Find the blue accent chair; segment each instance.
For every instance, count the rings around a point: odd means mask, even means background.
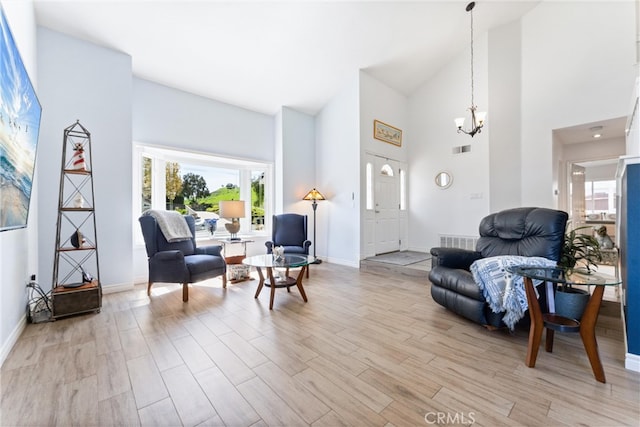
[[[307,216],[292,213],[273,215],[272,226],[272,240],[265,242],[268,254],[272,253],[274,247],[283,246],[285,254],[290,254],[309,255],[309,249],[311,242],[307,237]],[[309,273],[309,269],[307,269],[307,278]]]
[[[223,287],[226,288],[226,264],[219,245],[196,247],[195,234],[195,219],[190,215],[184,215],[193,237],[188,240],[171,243],[167,242],[155,219],[151,216],[144,215],[139,218],[147,252],[149,274],[147,294],[150,295],[153,282],[182,283],[183,287],[183,301],[188,302],[188,284],[216,277],[222,275]]]

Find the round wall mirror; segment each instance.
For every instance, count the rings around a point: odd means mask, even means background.
[[[451,186],[452,182],[452,177],[450,173],[448,172],[442,171],[437,174],[435,178],[436,185],[442,189],[445,189]]]

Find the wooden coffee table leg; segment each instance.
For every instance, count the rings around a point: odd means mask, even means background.
[[[263,287],[265,278],[260,267],[256,267],[259,277],[259,282],[256,293],[254,298],[258,298],[259,295]]]
[[[306,265],[301,268],[296,280],[296,285],[304,301],[307,302],[307,297],[303,287],[302,282],[305,273],[308,269],[308,265]]]
[[[274,299],[276,286],[276,281],[273,274],[273,268],[269,267],[267,267],[267,271],[268,277],[270,281],[270,300],[269,309],[272,310],[273,306]]]
[[[580,324],[580,334],[593,371],[594,376],[598,382],[606,383],[605,373],[599,355],[595,332],[595,327],[604,291],[604,286],[597,284],[584,312]]]

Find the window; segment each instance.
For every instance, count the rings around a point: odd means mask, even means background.
[[[393,177],[394,175],[394,173],[392,167],[388,164],[384,164],[381,169],[380,171],[381,175],[386,176]]]
[[[196,238],[211,238],[212,234],[217,238],[229,237],[224,225],[228,220],[219,217],[219,202],[226,200],[244,200],[246,208],[245,217],[240,219],[241,227],[240,234],[265,233],[270,224],[265,222],[265,218],[271,219],[271,199],[272,165],[267,163],[215,156],[172,149],[153,147],[139,144],[135,146],[134,159],[134,191],[136,204],[134,208],[135,224],[139,215],[147,209],[174,210],[195,216],[196,222]],[[138,227],[136,235],[138,243],[143,243],[141,234]]]
[[[616,211],[616,180],[604,180],[602,181],[585,181],[585,208],[586,214],[615,213]]]
[[[406,198],[406,174],[404,169],[400,169],[400,210],[404,210],[403,211],[407,209]]]
[[[366,210],[373,210],[373,166],[371,162],[366,163]]]

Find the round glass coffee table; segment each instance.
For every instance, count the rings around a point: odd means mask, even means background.
[[[264,285],[271,288],[269,310],[273,308],[275,289],[286,287],[288,292],[290,292],[290,287],[294,285],[297,287],[304,301],[307,302],[307,297],[302,284],[302,280],[309,264],[315,262],[315,257],[303,255],[287,254],[278,259],[272,254],[267,254],[248,257],[243,260],[243,264],[255,267],[258,273],[260,281],[255,296],[257,299]],[[290,268],[301,268],[296,278],[290,277],[288,274]],[[285,269],[284,275],[274,274],[274,269]],[[264,267],[268,273],[266,279],[262,271]]]
[[[620,284],[620,279],[606,274],[576,269],[570,273],[560,268],[554,267],[515,267],[512,272],[523,277],[531,321],[526,361],[527,367],[535,367],[538,349],[541,341],[543,329],[547,329],[545,348],[547,352],[552,352],[554,331],[567,332],[579,332],[596,380],[603,383],[607,382],[599,354],[595,332],[595,328],[604,291],[605,286],[614,286]],[[571,319],[555,314],[552,305],[549,313],[543,313],[534,289],[533,279],[547,283],[547,300],[552,302],[553,294],[552,284],[596,286],[590,297],[581,319]]]

